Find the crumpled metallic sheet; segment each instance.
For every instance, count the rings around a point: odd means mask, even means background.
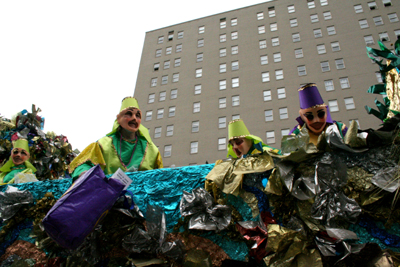
[[[394,68],[387,72],[386,73],[385,81],[386,83],[386,94],[390,101],[390,103],[389,110],[393,110],[399,112],[400,110],[400,81],[399,76],[398,69]],[[388,116],[389,118],[394,116],[393,112],[389,111]]]
[[[270,209],[269,200],[267,196],[263,191],[256,187],[254,187],[243,185],[243,189],[248,192],[253,193],[257,201],[258,205],[257,207],[259,212],[270,211],[271,211]],[[255,217],[254,214],[253,217]]]
[[[22,206],[32,204],[33,202],[33,198],[32,194],[28,191],[21,191],[16,188],[12,186],[8,186],[5,192],[0,192],[0,219],[7,220],[11,218],[19,211]]]
[[[238,195],[240,187],[244,174],[253,173],[261,173],[272,169],[274,165],[272,157],[266,153],[256,155],[252,155],[245,158],[236,159],[231,161],[226,161],[219,164],[214,167],[209,173],[205,178],[214,182],[224,193]]]
[[[357,149],[350,147],[347,145],[345,143],[336,124],[329,125],[325,132],[325,135],[327,142],[331,148],[338,148],[349,152],[356,153],[364,152],[368,150],[368,148],[361,148]]]
[[[224,235],[213,234],[212,232],[206,232],[201,236],[208,239],[223,249],[223,250],[231,259],[239,261],[246,261],[248,254],[248,249],[247,245],[243,242],[240,242],[234,241],[228,238]]]
[[[231,220],[231,210],[229,206],[221,205],[215,205],[213,198],[204,188],[200,187],[199,188],[193,189],[191,194],[185,191],[184,190],[182,198],[180,202],[180,211],[182,216],[191,216],[189,223],[189,229],[208,230],[216,230],[220,231],[226,228],[229,224]]]
[[[339,159],[331,157],[332,158],[325,159],[317,164],[316,169],[316,180],[321,190],[315,199],[315,201],[312,207],[312,218],[319,220],[328,226],[334,227],[337,225],[336,220],[338,216],[351,223],[355,223],[357,218],[361,213],[361,209],[357,202],[353,199],[348,198],[341,189],[347,182],[347,169],[345,164]]]
[[[297,201],[295,204],[298,214],[299,217],[311,231],[315,234],[320,231],[325,229],[326,228],[322,225],[320,220],[313,219],[311,214],[312,210],[312,206],[314,202],[308,201]],[[292,229],[294,229],[288,226],[287,226],[288,228]],[[294,217],[292,216],[290,219]]]
[[[7,248],[5,252],[0,258],[0,263],[1,263],[12,255],[18,255],[20,258],[25,259],[31,259],[35,260],[36,263],[43,263],[45,262],[47,258],[45,253],[39,249],[33,244],[25,241],[19,240],[17,240],[11,245]]]
[[[282,137],[281,144],[281,150],[283,154],[291,153],[298,150],[299,149],[305,147],[310,143],[309,141],[309,137],[308,130],[304,126],[298,135],[287,135]]]
[[[373,197],[369,197],[370,193],[375,194],[374,192],[371,192],[372,186],[371,179],[374,175],[367,172],[360,167],[356,166],[347,169],[347,173],[348,179],[347,183],[343,190],[347,196],[351,198],[356,200],[359,204],[364,205],[361,200],[361,197],[364,197],[364,195],[368,194],[367,199],[372,200]],[[369,202],[369,204],[373,202]]]
[[[359,223],[360,226],[365,228],[373,237],[377,238],[381,241],[387,246],[391,247],[400,248],[400,235],[391,234],[386,231],[386,230],[379,228],[376,224],[370,217],[366,216],[362,217]]]
[[[264,187],[263,184],[263,180],[268,179],[270,176],[273,170],[274,169],[272,169],[265,172],[259,173],[249,173],[244,175],[243,180],[243,185],[254,187],[261,189],[265,188]]]
[[[393,167],[383,168],[376,173],[373,177],[371,182],[380,188],[391,193],[392,193],[398,189],[400,185],[400,166],[397,166]]]
[[[277,168],[274,168],[271,174],[268,179],[268,182],[264,189],[265,192],[270,194],[279,195],[279,196],[282,195],[283,184],[282,183],[280,177],[278,173]]]
[[[244,202],[248,205],[251,210],[253,218],[254,218],[258,216],[260,211],[259,208],[259,203],[255,195],[255,194],[252,193],[245,190],[240,190],[240,192],[239,197],[242,198]]]
[[[352,148],[367,147],[367,139],[368,133],[364,132],[360,133],[358,133],[358,123],[354,120],[352,120],[350,125],[344,137],[344,143]]]

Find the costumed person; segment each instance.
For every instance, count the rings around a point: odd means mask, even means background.
[[[337,122],[332,120],[329,110],[329,108],[324,102],[315,83],[308,83],[298,89],[299,95],[300,107],[299,114],[300,116],[296,118],[299,124],[294,127],[289,134],[294,134],[296,135],[300,133],[303,127],[307,127],[308,132],[310,137],[310,143],[317,144],[318,138],[321,133],[329,126],[333,124],[336,124],[341,134],[342,138],[344,137],[347,131],[347,127],[343,123]]]
[[[141,125],[141,120],[142,114],[137,101],[135,97],[127,97],[122,100],[120,111],[114,123],[112,131],[104,137],[86,147],[69,165],[69,170],[74,180],[79,177],[85,172],[99,163],[106,175],[114,173],[120,168],[125,172],[136,171],[144,171],[163,167],[162,159],[157,147],[152,141],[147,128]]]
[[[262,139],[256,136],[251,135],[242,119],[237,119],[229,122],[228,129],[228,133],[229,139],[227,151],[228,150],[227,158],[228,157],[238,158],[245,157],[249,155],[262,153],[264,151],[269,151],[277,154],[281,154],[280,150],[269,146],[263,143]]]
[[[36,168],[29,162],[30,155],[29,150],[29,145],[27,139],[19,139],[13,142],[13,148],[11,152],[11,155],[9,159],[0,169],[0,185],[5,184],[10,184],[14,183],[15,179],[15,175],[19,173],[29,174],[33,174],[36,172]]]

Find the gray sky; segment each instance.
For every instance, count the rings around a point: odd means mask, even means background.
[[[24,109],[31,111],[32,103],[43,110],[39,115],[46,118],[44,132],[50,131],[67,136],[74,149],[82,150],[88,145],[110,132],[122,99],[133,94],[145,36],[145,32],[194,19],[260,3],[265,1],[210,0],[200,1],[134,1],[120,0],[114,1],[92,0],[46,1],[22,0],[20,1],[0,1],[0,86],[1,92],[0,115],[7,118]]]

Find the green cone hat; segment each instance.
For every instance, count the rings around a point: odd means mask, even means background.
[[[19,139],[13,142],[13,148],[18,148],[23,149],[27,152],[29,153],[29,145],[27,140],[25,139]]]

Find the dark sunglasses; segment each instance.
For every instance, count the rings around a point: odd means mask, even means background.
[[[304,114],[304,116],[308,119],[306,120],[312,121],[314,119],[314,115],[309,113],[308,114]],[[322,119],[322,117],[323,119],[325,115],[325,111],[321,111],[317,113],[318,118]]]
[[[244,141],[243,139],[239,138],[235,139],[233,139],[228,142],[233,146],[235,144],[238,146],[242,144]]]
[[[26,150],[22,150],[14,149],[13,152],[13,154],[17,154],[21,153],[21,155],[23,155],[27,156],[27,152],[24,151]]]

